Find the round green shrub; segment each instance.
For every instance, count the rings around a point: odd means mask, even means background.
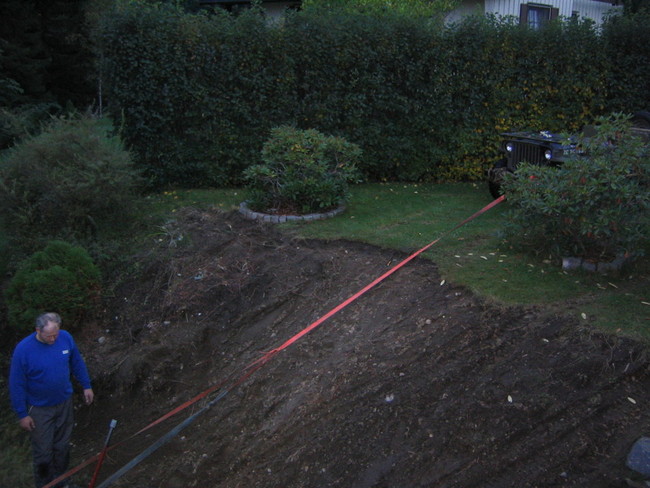
[[[20,330],[29,330],[33,328],[35,318],[42,313],[55,311],[64,317],[67,328],[73,329],[79,326],[82,319],[98,304],[100,285],[100,272],[84,249],[62,241],[53,241],[44,250],[36,252],[22,263],[10,283],[5,293],[8,310],[9,325]]]
[[[511,210],[508,215],[506,235],[510,241],[543,253],[559,257],[573,256],[601,262],[611,260],[617,256],[642,254],[647,243],[650,227],[650,161],[648,157],[650,146],[630,130],[627,116],[619,114],[597,119],[596,135],[578,137],[578,146],[583,152],[573,156],[559,168],[543,167],[526,164],[519,165],[516,173],[507,177],[504,188]]]
[[[264,145],[262,151],[262,164],[250,167],[243,173],[249,192],[248,204],[253,210],[281,214],[303,214],[324,211],[334,208],[346,202],[349,198],[349,183],[358,182],[360,178],[357,165],[361,157],[361,149],[356,145],[338,137],[326,136],[316,130],[301,130],[287,126],[282,126],[272,130],[270,137]]]
[[[4,157],[0,165],[0,212],[12,243],[28,255],[55,238],[84,243],[100,242],[124,232],[130,225],[137,196],[138,176],[132,165],[130,154],[124,148],[119,138],[110,135],[111,126],[109,122],[88,117],[56,118],[38,135],[25,138]]]

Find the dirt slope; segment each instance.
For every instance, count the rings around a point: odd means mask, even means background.
[[[433,263],[418,258],[357,301],[275,357],[165,445],[112,485],[126,487],[215,487],[224,488],[315,487],[396,488],[423,487],[618,487],[633,473],[625,467],[625,455],[638,436],[650,434],[650,377],[645,355],[637,344],[596,335],[583,325],[530,308],[497,308],[471,295],[466,289],[442,281]],[[243,220],[237,213],[185,210],[143,264],[140,281],[125,283],[107,309],[105,324],[79,339],[96,381],[97,401],[92,408],[79,408],[73,464],[100,450],[111,417],[119,421],[112,441],[117,443],[215,383],[240,377],[244,367],[307,326],[403,259],[405,255],[356,243],[299,241],[268,226]],[[110,475],[201,406],[205,400],[112,450],[102,471],[103,477]],[[79,481],[90,478],[92,468],[81,472]]]

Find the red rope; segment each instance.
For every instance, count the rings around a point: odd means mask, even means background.
[[[492,202],[448,231],[437,239],[431,242],[406,258],[402,261],[359,291],[321,317],[304,329],[289,339],[280,346],[270,351],[257,361],[264,363],[277,353],[286,348],[320,325],[329,318],[341,310],[401,268],[434,245],[445,236],[479,216],[503,201],[506,196],[502,196]]]

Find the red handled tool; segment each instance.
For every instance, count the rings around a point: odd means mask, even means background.
[[[106,455],[109,445],[111,436],[114,429],[116,426],[117,422],[114,418],[110,423],[108,432],[104,446],[100,454],[98,459],[96,468],[91,481],[88,488],[94,488],[100,469]]]

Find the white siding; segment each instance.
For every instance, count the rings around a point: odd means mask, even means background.
[[[499,0],[486,0],[485,9],[485,13],[497,13],[501,15],[513,15],[518,18],[520,14],[520,5],[523,3],[533,3],[559,9],[559,16],[570,17],[573,10],[573,0],[540,0],[527,2],[525,1]],[[586,0],[592,3],[599,3],[592,0]]]
[[[463,17],[470,14],[483,13],[495,14],[501,16],[513,16],[518,19],[520,15],[520,5],[523,3],[534,3],[540,5],[545,5],[559,9],[559,14],[561,17],[570,18],[576,11],[581,18],[590,18],[598,25],[602,24],[603,16],[609,12],[620,12],[622,7],[618,6],[614,7],[610,3],[593,0],[481,0],[462,0],[461,5],[447,16],[447,22],[459,21]]]
[[[514,16],[519,19],[520,11],[520,2],[509,0],[486,0],[485,5],[485,13],[490,13],[497,14],[503,16]]]

